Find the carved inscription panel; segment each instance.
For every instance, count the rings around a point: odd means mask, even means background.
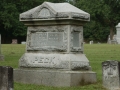
[[[80,47],[80,41],[79,43],[80,39],[79,41],[80,37],[79,39],[80,35],[79,37],[80,33],[81,32],[75,32],[71,33],[73,34],[73,47]]]
[[[63,49],[64,47],[64,33],[62,32],[33,32],[35,33],[31,33],[31,36],[30,47],[38,49],[44,48],[42,49],[51,49],[49,48],[53,49],[58,48],[59,49]]]
[[[73,25],[72,27],[71,25],[71,35],[70,39],[71,37],[71,42],[69,43],[71,43],[70,47],[72,52],[82,52],[83,50],[83,44],[82,46],[83,40],[83,27],[81,26],[77,26]]]
[[[104,86],[113,90],[116,88],[119,88],[119,83],[120,85],[119,78],[119,74],[118,65],[119,65],[117,61],[107,61],[102,63],[103,71],[103,84]]]

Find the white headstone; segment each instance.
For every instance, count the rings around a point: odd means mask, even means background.
[[[120,44],[120,23],[118,23],[118,25],[116,27],[116,32],[117,36],[116,36],[118,44]]]
[[[102,62],[103,76],[103,86],[108,89],[111,90],[120,90],[120,67],[119,69],[120,65],[120,62],[116,61],[104,61],[106,62]]]
[[[22,41],[21,44],[26,44],[26,42],[24,41]]]
[[[93,44],[93,40],[89,42],[91,43],[89,44]]]

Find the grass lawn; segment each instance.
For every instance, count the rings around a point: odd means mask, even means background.
[[[105,90],[102,86],[102,69],[101,64],[103,61],[110,60],[119,60],[120,62],[120,45],[103,44],[95,44],[91,45],[89,44],[85,44],[84,47],[84,52],[89,60],[90,62],[91,67],[92,65],[92,71],[96,72],[97,74],[97,83],[84,86],[70,87],[52,87],[37,85],[26,84],[18,83],[15,82],[14,85],[14,90]],[[5,60],[4,61],[0,61],[0,66],[10,66],[14,68],[18,68],[18,61],[20,57],[24,54],[25,50],[25,45],[17,44],[2,44],[2,53],[5,57]]]

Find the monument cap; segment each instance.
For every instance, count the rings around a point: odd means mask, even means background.
[[[68,19],[73,19],[83,21],[90,21],[90,14],[80,9],[79,9],[76,7],[68,3],[56,3],[44,2],[43,4],[36,7],[20,14],[20,21],[35,21],[39,20],[37,21],[44,20],[57,20],[55,19],[59,20]]]

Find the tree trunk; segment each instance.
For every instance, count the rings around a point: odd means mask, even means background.
[[[111,24],[110,29],[110,40],[113,40],[114,32],[114,24]]]

